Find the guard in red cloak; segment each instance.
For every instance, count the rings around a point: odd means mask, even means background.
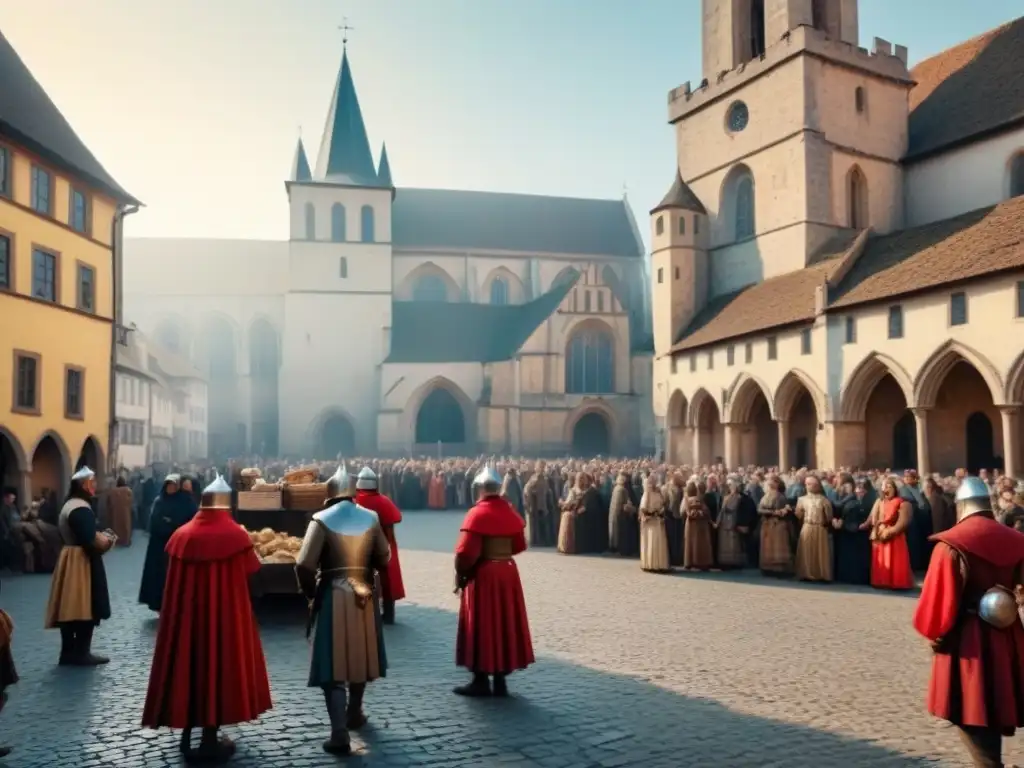
[[[391,558],[386,569],[380,572],[382,599],[382,621],[386,624],[395,624],[395,603],[405,597],[405,593],[394,526],[402,521],[401,510],[386,496],[378,492],[378,476],[368,467],[364,467],[358,474],[356,483],[357,493],[355,500],[358,505],[377,513],[380,523],[391,549]]]
[[[271,708],[270,689],[260,637],[249,594],[248,579],[260,566],[247,532],[231,518],[231,489],[220,475],[203,491],[201,506],[193,520],[175,531],[167,544],[168,569],[159,628],[142,723],[149,728],[169,727],[183,729],[180,748],[187,762],[228,759],[234,751],[233,741],[217,735],[221,726],[250,721]],[[191,730],[202,727],[202,739],[199,748],[191,750]]]
[[[506,676],[514,671],[524,669],[535,661],[522,585],[513,556],[526,550],[525,521],[500,494],[502,481],[492,468],[486,466],[473,481],[479,489],[480,501],[466,514],[455,550],[456,591],[461,591],[455,663],[473,672],[472,682],[454,689],[455,694],[475,697],[492,695],[490,677],[493,677],[493,696],[508,696]]]
[[[976,766],[1002,768],[1002,737],[1013,735],[1016,728],[1024,726],[1024,630],[1018,610],[1024,559],[1024,535],[994,521],[988,487],[978,477],[966,477],[956,495],[958,522],[954,527],[930,537],[936,543],[914,618],[915,629],[932,643],[934,658],[927,700],[928,712],[957,726],[963,742]]]

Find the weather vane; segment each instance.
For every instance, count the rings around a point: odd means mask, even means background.
[[[347,48],[348,37],[348,33],[354,30],[354,27],[351,27],[348,23],[348,18],[343,16],[343,24],[337,28],[343,32],[343,48]]]

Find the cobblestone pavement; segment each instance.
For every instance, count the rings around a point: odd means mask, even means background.
[[[565,557],[539,549],[520,558],[539,663],[511,679],[512,700],[465,701],[449,691],[466,677],[453,664],[456,599],[452,592],[450,548],[460,516],[450,513],[412,513],[398,530],[409,600],[399,604],[398,625],[387,628],[389,677],[370,686],[366,700],[373,727],[364,733],[347,765],[402,766],[684,767],[966,765],[956,734],[922,711],[929,653],[909,628],[913,599],[863,590],[778,584],[752,575],[654,575],[641,573],[636,563],[611,558]],[[6,766],[51,768],[154,767],[177,765],[176,734],[139,729],[155,627],[151,614],[135,603],[146,540],[141,534],[131,548],[108,555],[114,617],[97,631],[95,647],[115,660],[96,670],[57,668],[58,636],[40,629],[50,579],[44,575],[5,577],[0,602],[16,620],[14,651],[21,679],[0,719],[0,736],[16,748]],[[320,695],[305,687],[306,663],[302,605],[289,609],[276,601],[259,607],[275,708],[257,723],[228,730],[239,741],[234,766],[304,768],[338,763],[319,749],[327,725]],[[1023,754],[1014,743],[1007,759]]]

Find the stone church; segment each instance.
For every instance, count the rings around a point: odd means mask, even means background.
[[[633,454],[654,448],[650,306],[643,244],[627,201],[396,187],[385,147],[374,161],[347,52],[342,59],[314,167],[300,139],[285,190],[290,212],[290,238],[281,242],[186,239],[129,239],[125,246],[125,317],[165,346],[188,356],[208,375],[210,456],[249,454],[302,456],[507,453],[535,455]]]
[[[702,0],[702,76],[670,92],[668,111],[677,141],[675,179],[664,199],[651,211],[655,413],[671,459],[680,462],[834,467],[917,468],[923,472],[1002,467],[1010,475],[1021,472],[1024,347],[1024,18],[1001,26],[908,68],[907,47],[875,37],[869,50],[861,47],[857,0]]]

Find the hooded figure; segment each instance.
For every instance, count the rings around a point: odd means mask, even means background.
[[[143,728],[183,728],[179,749],[187,761],[212,761],[229,758],[235,750],[233,742],[219,735],[219,727],[254,720],[272,707],[264,655],[248,587],[249,577],[261,567],[247,532],[231,518],[231,489],[219,475],[203,492],[201,507],[193,519],[173,532],[166,548],[167,557],[166,588],[142,721]],[[191,748],[192,728],[203,729],[199,748]]]
[[[464,518],[455,550],[455,564],[457,591],[461,592],[456,649],[456,664],[473,672],[472,682],[454,689],[455,694],[474,697],[492,695],[491,676],[494,696],[508,696],[506,676],[516,670],[524,669],[535,661],[522,585],[513,556],[526,550],[525,521],[500,494],[502,481],[490,466],[482,469],[473,482],[480,499]]]
[[[389,498],[379,492],[377,475],[368,467],[364,467],[358,474],[356,484],[357,491],[356,498],[357,504],[376,513],[391,550],[391,556],[386,568],[380,572],[383,623],[392,625],[395,620],[395,603],[405,597],[405,593],[394,527],[403,520],[401,512]]]
[[[355,503],[356,490],[354,480],[342,465],[327,483],[327,501],[323,510],[315,514],[308,527],[296,565],[296,572],[302,591],[310,601],[310,617],[307,634],[311,635],[312,649],[308,686],[322,688],[331,724],[331,735],[323,744],[324,750],[332,754],[345,755],[351,752],[350,730],[357,730],[368,722],[362,707],[366,684],[385,675],[387,664],[381,618],[377,606],[374,571],[382,572],[388,567],[391,549],[376,513]]]
[[[107,579],[102,557],[115,544],[116,536],[111,532],[99,532],[93,505],[96,493],[96,475],[85,465],[73,475],[68,496],[61,510],[58,523],[63,545],[52,579],[50,595],[46,611],[45,628],[60,628],[62,641],[59,664],[63,665],[92,666],[108,663],[108,658],[92,654],[91,646],[94,629],[101,621],[109,619],[111,614]]]
[[[173,533],[193,518],[197,511],[191,495],[181,490],[181,477],[176,474],[170,474],[165,478],[160,494],[153,504],[149,522],[149,537],[141,582],[138,602],[147,605],[151,610],[159,612],[163,598],[167,569],[167,556],[164,550]]]

